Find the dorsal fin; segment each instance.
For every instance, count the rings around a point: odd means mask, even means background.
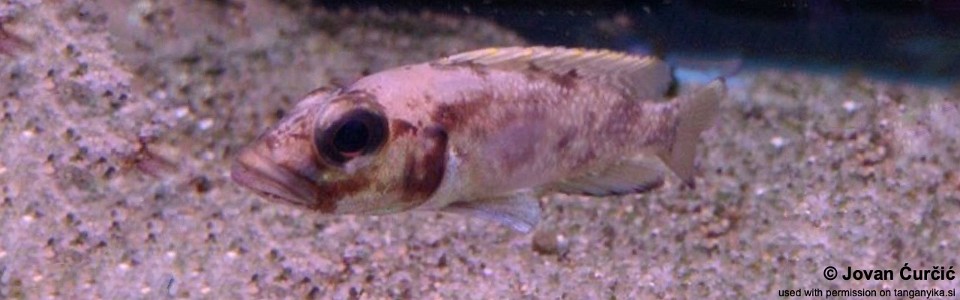
[[[609,85],[622,91],[628,98],[637,100],[663,97],[672,81],[671,72],[668,65],[658,59],[648,56],[644,57],[606,50],[593,50],[576,48],[550,47],[508,47],[504,48],[489,48],[452,55],[437,62],[441,64],[473,63],[505,70],[518,70],[538,69],[564,75],[573,70],[577,76],[600,83]]]

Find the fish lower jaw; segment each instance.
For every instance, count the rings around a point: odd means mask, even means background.
[[[253,191],[271,201],[312,208],[315,194],[311,189],[312,183],[290,172],[255,152],[244,152],[237,159],[231,169],[231,178],[240,185]]]

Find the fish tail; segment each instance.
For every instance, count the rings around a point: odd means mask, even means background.
[[[680,177],[687,186],[693,187],[694,159],[696,148],[701,132],[711,127],[715,120],[718,113],[719,101],[725,94],[725,81],[721,78],[714,81],[706,87],[689,96],[679,100],[677,117],[678,121],[675,138],[671,152],[663,160],[672,171]]]

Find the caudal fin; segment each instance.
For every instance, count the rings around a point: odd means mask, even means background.
[[[698,141],[701,132],[711,127],[715,120],[719,109],[719,102],[726,94],[724,80],[720,78],[692,95],[679,100],[678,125],[672,150],[668,157],[663,157],[664,161],[671,170],[681,178],[686,185],[693,187],[694,158]]]

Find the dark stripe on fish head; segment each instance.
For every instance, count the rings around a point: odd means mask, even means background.
[[[410,123],[404,120],[391,120],[390,122],[391,140],[395,140],[404,136],[409,135],[416,135],[419,129]]]
[[[413,204],[419,204],[429,199],[439,187],[445,175],[448,137],[446,132],[442,127],[432,126],[422,130],[423,147],[407,154],[403,175],[401,201]],[[418,152],[422,154],[418,156]]]

